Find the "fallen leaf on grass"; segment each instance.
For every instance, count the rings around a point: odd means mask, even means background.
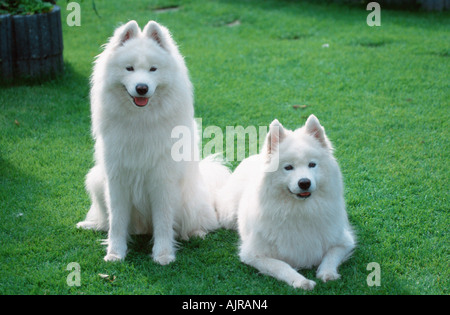
[[[240,20],[236,20],[232,22],[231,22],[225,25],[228,27],[232,27],[239,26],[241,24]]]
[[[308,107],[308,105],[293,105],[292,107],[295,109],[299,109],[299,108],[303,109]]]
[[[13,122],[18,126],[20,126],[20,124],[17,119]]]
[[[104,274],[98,274],[102,279],[109,280],[111,282],[113,282],[116,278],[117,277],[113,275],[111,278],[110,275]]]
[[[162,6],[154,9],[153,12],[157,13],[174,12],[180,10],[180,6],[176,5],[169,5],[167,6]]]

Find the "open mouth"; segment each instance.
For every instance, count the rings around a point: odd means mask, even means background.
[[[309,192],[303,192],[295,195],[297,196],[297,197],[305,199],[311,196],[311,193]]]
[[[149,101],[149,98],[143,97],[137,97],[133,96],[129,93],[128,92],[125,86],[124,87],[124,88],[127,93],[131,98],[136,106],[140,107],[144,107],[144,106],[148,105]]]
[[[141,107],[143,107],[147,105],[149,101],[149,98],[141,97],[133,97],[133,100],[136,106]]]
[[[305,191],[298,193],[293,193],[288,187],[288,191],[298,199],[306,199],[310,197],[311,196],[311,192]]]

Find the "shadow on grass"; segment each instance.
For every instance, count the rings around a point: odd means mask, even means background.
[[[0,80],[0,88],[17,88],[24,87],[47,86],[51,86],[53,87],[63,85],[71,85],[75,82],[83,83],[89,84],[89,79],[77,72],[69,62],[65,61],[64,64],[64,70],[62,73],[55,75],[51,75],[40,78],[35,79],[25,78],[16,78],[12,80]]]
[[[8,220],[12,220],[21,219],[29,208],[34,208],[34,204],[37,187],[40,189],[45,189],[42,182],[37,179],[32,175],[24,172],[8,161],[4,157],[2,151],[0,151],[0,185],[2,188],[0,192],[0,197],[2,212],[2,223]]]

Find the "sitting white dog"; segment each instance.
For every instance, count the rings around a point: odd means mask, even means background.
[[[194,159],[198,155],[197,128],[194,118],[193,96],[192,87],[184,60],[170,34],[166,28],[153,21],[148,22],[142,31],[134,20],[118,28],[96,60],[92,79],[91,98],[92,130],[95,141],[95,165],[87,175],[86,186],[92,201],[92,205],[84,221],[76,225],[80,228],[108,231],[106,261],[116,261],[125,259],[127,248],[127,239],[130,234],[152,234],[154,241],[152,256],[155,262],[165,265],[175,261],[175,237],[187,239],[191,236],[203,236],[208,232],[219,227],[214,207],[213,193],[227,179],[228,171],[224,166],[211,160],[205,160],[200,163]],[[191,160],[176,161],[172,155],[172,148],[177,140],[172,137],[172,130],[181,126],[190,131],[192,138]]]

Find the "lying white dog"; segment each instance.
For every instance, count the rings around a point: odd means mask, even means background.
[[[218,206],[219,220],[225,228],[238,228],[241,240],[240,255],[241,261],[257,268],[260,272],[270,275],[295,287],[310,290],[314,288],[315,282],[305,278],[295,270],[319,265],[316,276],[324,282],[340,278],[337,268],[351,253],[355,246],[355,241],[352,230],[347,218],[343,193],[343,183],[340,169],[333,155],[333,149],[321,125],[315,116],[311,114],[304,127],[293,132],[285,129],[277,120],[272,122],[263,151],[258,155],[250,157],[239,165],[226,184],[218,193]]]
[[[87,175],[86,186],[93,203],[84,222],[78,223],[78,227],[108,231],[106,261],[122,260],[126,257],[128,235],[152,233],[154,241],[152,257],[163,266],[175,260],[174,238],[179,237],[186,239],[193,235],[203,236],[209,231],[218,228],[213,197],[214,192],[227,177],[229,173],[225,167],[210,160],[199,162],[194,160],[198,153],[194,115],[192,87],[184,61],[168,30],[154,21],[150,21],[141,32],[136,21],[131,21],[117,29],[96,61],[92,78],[91,98],[92,130],[95,141],[95,165]],[[171,154],[171,150],[176,140],[172,138],[172,131],[181,125],[193,135],[191,161],[175,161]]]

